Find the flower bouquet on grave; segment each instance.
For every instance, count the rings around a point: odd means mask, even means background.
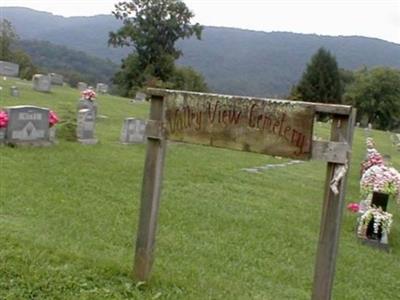
[[[360,182],[360,187],[361,195],[364,199],[368,199],[370,195],[374,192],[378,192],[388,194],[392,198],[397,199],[398,202],[400,202],[400,173],[395,169],[391,167],[387,167],[382,164],[380,165],[375,165],[369,168],[363,175]]]
[[[6,128],[8,124],[9,119],[8,116],[7,112],[3,111],[0,111],[0,128]]]
[[[372,148],[368,148],[367,151],[367,159],[362,162],[361,165],[361,171],[360,169],[361,176],[370,168],[373,166],[379,165],[383,165],[384,164],[384,160],[383,157],[376,149]]]
[[[89,88],[85,90],[81,93],[81,97],[85,100],[87,100],[92,101],[96,99],[96,95],[95,91],[94,91],[90,88]]]
[[[386,240],[390,231],[393,221],[392,214],[384,211],[380,208],[371,207],[360,217],[358,225],[357,232],[358,237],[365,239],[369,239],[381,241],[384,236]]]

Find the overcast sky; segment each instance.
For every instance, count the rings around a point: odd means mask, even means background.
[[[276,0],[185,0],[186,5],[196,14],[194,21],[206,25],[222,26],[265,31],[286,31],[302,33],[313,33],[327,35],[358,35],[370,37],[375,37],[400,44],[400,0]],[[98,14],[110,14],[117,0],[0,0],[0,6],[22,6],[63,16],[90,16]]]

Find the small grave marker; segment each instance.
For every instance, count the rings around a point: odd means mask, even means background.
[[[146,121],[144,120],[132,118],[126,118],[124,121],[121,133],[121,143],[127,144],[144,143],[145,143],[145,133]]]
[[[94,111],[93,111],[89,109],[82,109],[78,111],[77,130],[77,137],[79,142],[83,144],[95,144],[99,141],[95,138],[95,116]]]
[[[51,90],[51,81],[49,76],[47,75],[39,74],[35,74],[32,79],[33,89],[40,92],[50,92]]]
[[[10,95],[13,97],[19,97],[20,95],[19,88],[16,86],[11,86],[10,89]]]
[[[133,100],[138,101],[145,101],[146,99],[146,94],[142,92],[137,92],[135,96],[135,99]]]

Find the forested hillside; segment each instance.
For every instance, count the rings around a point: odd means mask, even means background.
[[[47,41],[41,41],[21,40],[19,43],[19,47],[23,48],[31,57],[34,64],[40,67],[41,72],[55,72],[64,75],[65,79],[70,82],[73,87],[79,81],[84,81],[93,85],[98,82],[110,83],[112,77],[118,69],[118,65],[108,60],[97,58],[99,57],[92,56],[82,51],[73,50],[66,47],[53,44]]]
[[[298,81],[310,58],[320,47],[324,47],[336,56],[340,68],[355,70],[363,67],[384,66],[400,68],[400,45],[377,39],[362,37],[335,37],[283,32],[261,32],[229,28],[211,27],[205,27],[202,40],[198,41],[194,39],[184,40],[179,43],[184,55],[177,63],[190,66],[203,73],[211,90],[224,93],[259,96],[284,96],[288,94],[291,87]],[[108,33],[118,28],[121,24],[111,15],[103,15],[92,17],[76,17],[66,18],[24,8],[2,8],[1,18],[7,18],[12,22],[21,38],[26,39],[46,40],[72,49],[84,51],[91,55],[110,60],[120,65],[120,60],[128,54],[131,49],[111,48],[107,45]]]

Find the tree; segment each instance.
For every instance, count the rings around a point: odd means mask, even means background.
[[[299,84],[292,89],[291,94],[291,98],[304,101],[331,103],[341,103],[342,93],[343,93],[339,71],[335,57],[331,55],[329,51],[325,50],[324,48],[320,48],[312,57],[310,62],[307,66],[306,70],[303,74]]]
[[[0,59],[2,60],[9,61],[11,60],[13,56],[12,52],[12,48],[16,43],[19,38],[11,23],[11,22],[6,19],[3,19],[0,23],[0,47],[1,45],[0,54]]]
[[[116,18],[123,21],[123,26],[115,32],[110,32],[109,37],[109,45],[116,47],[132,46],[135,51],[122,61],[121,71],[114,77],[114,82],[120,85],[121,90],[125,90],[125,94],[130,94],[150,78],[154,78],[166,82],[172,78],[175,70],[174,65],[174,61],[182,55],[181,51],[175,46],[176,41],[180,39],[188,38],[194,35],[199,39],[201,38],[202,27],[197,23],[192,25],[190,21],[194,15],[181,0],[133,0],[120,2],[116,4],[113,13]]]
[[[201,92],[207,92],[208,88],[203,76],[190,67],[180,67],[176,69],[174,76],[172,80],[173,84],[172,88],[174,89],[181,90]]]
[[[355,77],[354,82],[348,87],[344,96],[345,102],[354,106],[357,108],[357,120],[366,124],[370,123],[378,129],[387,130],[396,129],[400,128],[400,70],[383,67],[379,67],[370,70],[364,69],[355,73]]]

